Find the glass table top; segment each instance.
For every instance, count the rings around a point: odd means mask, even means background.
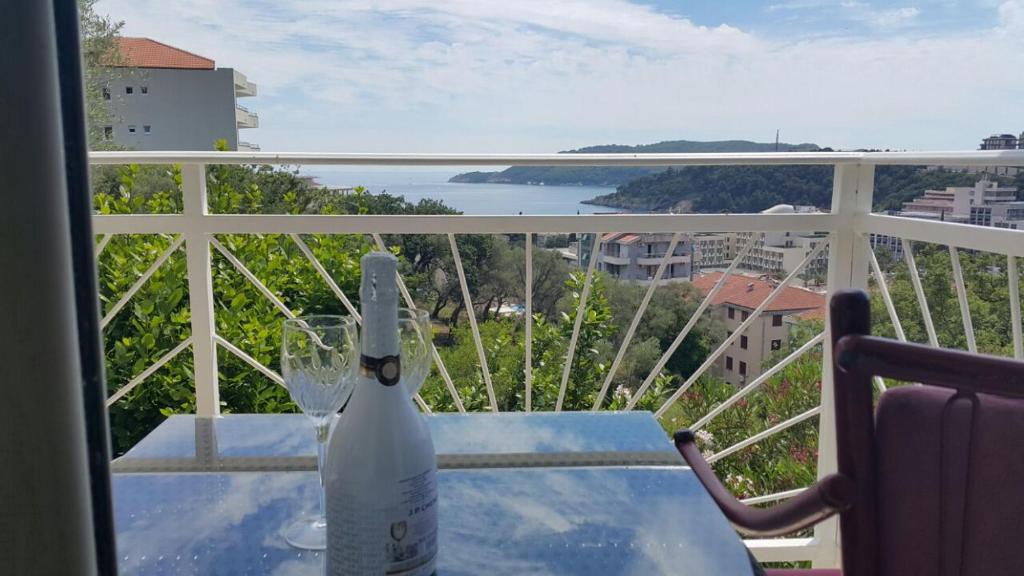
[[[424,416],[430,429],[441,468],[465,468],[514,465],[527,466],[632,464],[637,465],[678,464],[682,461],[663,429],[649,412],[606,412],[434,414]],[[296,414],[280,415],[244,414],[205,418],[188,415],[171,416],[128,452],[113,463],[115,472],[314,470],[316,447],[311,423],[305,416]]]
[[[438,575],[523,574],[740,575],[753,573],[745,547],[689,469],[676,466],[654,467],[597,467],[443,470],[438,473],[440,521]],[[280,531],[299,515],[313,512],[317,504],[317,476],[310,472],[239,472],[231,473],[155,474],[114,474],[113,483],[120,571],[124,575],[203,574],[320,575],[322,553],[295,550],[285,543]]]

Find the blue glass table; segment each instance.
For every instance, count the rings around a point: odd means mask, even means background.
[[[428,417],[439,455],[451,457],[439,476],[439,575],[516,574],[752,574],[752,567],[745,547],[690,470],[680,464],[669,441],[649,412],[630,414],[449,415]],[[308,458],[313,442],[285,441],[285,437],[306,435],[308,423],[285,416],[227,416],[212,421],[188,417],[172,418],[118,461],[112,483],[121,574],[321,574],[323,554],[290,548],[280,533],[293,519],[316,508],[318,482],[315,472],[306,470],[223,470],[240,457],[267,467]],[[134,466],[159,468],[160,458],[188,468],[184,471],[128,471]],[[660,464],[636,465],[635,454],[662,459]],[[550,460],[527,461],[531,454]],[[215,445],[205,444],[212,433]]]

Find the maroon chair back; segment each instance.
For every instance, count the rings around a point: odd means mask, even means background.
[[[853,479],[857,488],[853,506],[840,515],[844,574],[848,576],[896,575],[989,576],[1024,572],[1024,362],[894,341],[869,336],[870,302],[861,291],[841,291],[833,297],[830,312],[833,332],[838,464],[840,473]],[[894,388],[882,394],[874,411],[872,378],[876,375],[924,385]]]

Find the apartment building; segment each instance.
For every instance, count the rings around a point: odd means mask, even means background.
[[[1003,150],[1024,149],[1024,131],[1019,137],[1013,134],[994,134],[984,139],[979,147],[980,150]]]
[[[599,269],[616,278],[642,282],[654,281],[658,268],[669,249],[673,234],[641,233],[610,233],[603,235],[601,243],[598,264]],[[668,282],[690,280],[693,276],[696,245],[691,235],[682,235],[669,257],[667,265],[660,282]],[[589,254],[584,254],[581,249],[581,258],[585,261]]]
[[[703,233],[694,234],[693,240],[696,245],[695,253],[696,265],[697,270],[706,270],[727,267],[732,258],[731,247],[732,243],[729,234]]]
[[[827,240],[827,234],[810,232],[739,232],[728,234],[728,246],[726,260],[730,261],[738,255],[753,237],[754,245],[741,262],[739,268],[746,271],[783,277],[792,271],[823,241]],[[803,276],[823,276],[827,270],[828,260],[827,251],[823,251],[803,269]],[[761,212],[766,214],[819,213],[817,208],[810,206],[777,205]]]
[[[147,38],[121,37],[117,39],[121,58],[110,67],[103,90],[103,97],[111,111],[111,123],[104,127],[104,137],[123,147],[139,150],[212,150],[217,140],[225,140],[229,150],[259,150],[258,146],[239,139],[239,130],[259,127],[258,115],[238,103],[240,99],[257,95],[257,87],[240,72],[230,68],[217,68],[214,60]]]
[[[714,373],[731,384],[742,387],[760,375],[765,361],[784,346],[794,322],[805,319],[815,319],[824,321],[826,314],[826,298],[824,294],[797,287],[787,286],[715,362]],[[778,285],[771,277],[734,274],[729,276],[711,303],[712,310],[723,322],[729,335],[733,334]],[[707,295],[724,274],[720,270],[700,276],[693,281],[693,285]]]

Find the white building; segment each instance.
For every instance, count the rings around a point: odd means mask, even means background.
[[[671,254],[667,253],[673,234],[642,233],[609,233],[602,236],[598,265],[599,269],[616,278],[644,282],[654,281],[658,268],[666,255],[668,256],[667,264],[660,282],[666,282],[688,280],[692,278],[695,245],[692,236],[683,234]],[[589,257],[584,253],[583,258]]]
[[[239,140],[239,129],[257,128],[259,124],[258,115],[237,103],[240,98],[255,96],[258,88],[241,73],[230,68],[216,68],[214,60],[146,38],[117,38],[121,59],[111,69],[102,92],[111,113],[111,124],[104,126],[104,137],[121,146],[137,150],[212,150],[218,140],[225,140],[229,150],[259,150],[258,146]]]
[[[827,234],[808,232],[742,232],[732,234],[728,260],[734,258],[754,236],[754,246],[741,262],[739,268],[750,271],[774,275],[785,275],[793,270],[822,242],[827,240]],[[767,214],[818,213],[818,208],[806,206],[778,205],[761,212]],[[804,270],[804,275],[823,275],[827,268],[828,256],[826,251],[822,251]]]

